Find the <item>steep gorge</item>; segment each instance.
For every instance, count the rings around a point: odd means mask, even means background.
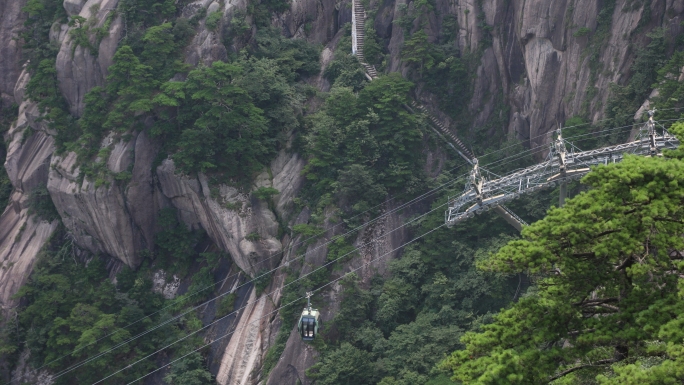
[[[3,108],[17,104],[18,115],[4,135],[7,150],[5,168],[14,189],[0,220],[0,303],[6,318],[21,304],[13,296],[28,279],[41,250],[62,222],[69,239],[85,253],[113,259],[116,271],[123,264],[137,269],[147,252],[154,251],[160,210],[173,208],[187,228],[206,231],[211,248],[228,253],[233,264],[221,279],[239,271],[242,275],[221,285],[222,292],[230,291],[249,278],[281,266],[261,291],[251,286],[241,290],[235,308],[248,304],[234,319],[214,325],[205,334],[208,341],[235,326],[239,332],[212,345],[209,366],[219,384],[312,384],[304,372],[319,359],[315,346],[302,343],[295,332],[277,342],[282,322],[273,312],[282,304],[282,289],[288,274],[301,276],[324,264],[329,250],[322,240],[300,246],[306,236],[282,230],[309,222],[315,208],[297,203],[307,182],[303,174],[308,160],[298,153],[297,131],[291,132],[269,164],[244,187],[213,181],[204,173],[181,173],[159,138],[151,135],[152,119],[130,131],[106,133],[90,161],[105,164],[105,177],[84,177],[77,154],[68,150],[56,152],[55,133],[35,100],[28,100],[26,86],[33,75],[26,64],[20,34],[24,27],[26,0],[0,4],[0,90]],[[422,2],[397,0],[364,4],[383,56],[376,64],[380,73],[398,72],[417,83],[413,96],[477,153],[485,149],[482,138],[514,136],[529,147],[548,143],[548,133],[574,116],[596,123],[610,115],[611,83],[626,85],[632,77],[632,65],[639,51],[651,41],[649,34],[661,28],[665,41],[676,41],[683,31],[684,1],[678,0],[521,0],[471,0]],[[76,15],[89,24],[85,42],[74,31],[81,27],[58,22],[50,27],[50,42],[57,48],[54,76],[74,122],[85,114],[87,93],[94,87],[104,87],[118,47],[129,31],[118,0],[65,0],[62,7],[72,21]],[[238,55],[261,27],[248,11],[249,1],[176,1],[181,18],[200,17],[189,42],[182,50],[182,62],[192,67],[203,66]],[[351,21],[351,1],[299,1],[269,16],[270,23],[288,39],[299,39],[322,46],[319,74],[306,77],[302,82],[317,92],[329,92],[332,85],[324,74],[347,31],[343,26]],[[439,95],[421,80],[421,74],[401,53],[411,33],[424,28],[429,44],[451,43],[453,50],[469,58],[469,88],[467,103],[446,111]],[[359,267],[360,286],[369,287],[375,274],[387,276],[389,257],[364,265],[394,250],[411,239],[411,232],[403,229],[361,249],[360,257],[344,263],[331,277]],[[410,210],[389,215],[360,232],[350,243],[358,247],[393,230],[415,213]],[[44,219],[32,214],[29,203],[32,192],[45,187],[60,217]],[[319,298],[324,323],[334,318],[343,296],[343,286],[335,284]],[[449,154],[444,150],[426,145],[420,151],[429,175],[435,178]],[[323,226],[328,239],[342,232],[335,213],[326,211]],[[269,349],[280,342],[280,355],[267,374],[262,370]],[[298,107],[305,115],[314,112],[322,103],[312,98]],[[252,194],[261,188],[273,188],[278,192],[265,200]],[[387,204],[381,209],[389,213],[399,204]],[[244,24],[241,35],[234,37],[238,22]],[[295,260],[298,254],[306,253],[302,261]],[[127,178],[115,179],[126,172]]]

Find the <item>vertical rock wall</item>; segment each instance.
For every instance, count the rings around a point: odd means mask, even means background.
[[[71,113],[76,116],[80,116],[83,112],[84,106],[84,96],[92,87],[104,85],[107,74],[107,68],[112,64],[114,54],[124,33],[124,26],[120,16],[113,18],[119,0],[89,0],[84,3],[80,1],[64,1],[69,16],[77,15],[86,19],[86,24],[88,29],[101,28],[107,24],[109,25],[108,32],[99,42],[94,34],[90,34],[89,41],[96,51],[96,56],[91,52],[90,48],[76,43],[68,32],[61,42],[56,64],[58,78],[60,90],[69,103]],[[68,31],[72,30],[77,27],[70,27]]]
[[[21,10],[25,5],[28,0],[17,0],[15,1],[6,1],[0,2],[0,59],[0,91],[0,108],[5,108],[10,106],[14,101],[14,88],[21,71],[21,42],[19,35],[26,16]]]
[[[35,102],[25,101],[20,104],[18,119],[12,124],[4,139],[7,144],[7,158],[4,165],[14,189],[8,205],[0,216],[0,306],[5,317],[19,302],[12,298],[28,278],[41,249],[57,227],[58,219],[51,222],[43,221],[30,213],[29,197],[32,190],[45,185],[49,168],[49,162],[54,150],[54,140],[43,122],[37,122],[39,114]]]

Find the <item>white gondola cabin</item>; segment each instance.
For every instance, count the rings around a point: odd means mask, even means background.
[[[313,341],[318,333],[319,325],[319,318],[320,312],[316,309],[312,309],[310,302],[310,297],[313,293],[307,293],[307,307],[303,311],[300,317],[298,324],[298,331],[303,341]]]

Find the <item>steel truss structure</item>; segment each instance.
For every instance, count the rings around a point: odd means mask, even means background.
[[[672,135],[661,125],[652,119],[656,110],[652,110],[648,121],[641,127],[635,140],[627,143],[582,152],[570,142],[563,139],[561,129],[557,129],[557,138],[552,144],[546,161],[527,168],[512,172],[504,176],[499,176],[481,168],[475,160],[463,193],[459,196],[449,198],[448,209],[445,213],[445,221],[448,227],[482,212],[493,209],[516,228],[521,229],[525,222],[502,205],[524,194],[528,194],[561,185],[560,206],[564,202],[565,182],[579,179],[590,171],[591,166],[620,162],[626,154],[649,156],[660,156],[663,149],[675,149],[679,144],[678,139]],[[660,134],[657,126],[661,127]]]

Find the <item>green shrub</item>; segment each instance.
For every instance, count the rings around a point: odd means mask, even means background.
[[[367,85],[356,95],[350,88],[333,88],[325,103],[324,111],[318,113],[312,118],[310,127],[305,139],[310,160],[303,172],[311,184],[312,194],[319,198],[333,192],[347,213],[358,213],[376,205],[384,200],[387,194],[397,191],[414,191],[423,177],[422,165],[423,157],[414,149],[419,147],[422,137],[416,116],[408,113],[403,107],[408,101],[408,93],[413,85],[396,73],[375,80]]]
[[[293,234],[300,234],[309,237],[318,236],[325,232],[325,231],[315,226],[308,224],[297,224],[292,227]]]
[[[3,106],[0,101],[0,164],[4,165],[7,151],[6,145],[4,139],[4,135],[18,114],[18,106],[14,104],[8,107]],[[1,206],[3,211],[9,200],[13,187],[3,165],[0,169],[0,208]]]
[[[246,235],[245,238],[247,240],[251,242],[256,242],[262,239],[258,232],[253,232],[251,233]]]
[[[42,220],[51,221],[61,218],[52,200],[49,192],[46,186],[42,186],[36,188],[29,193],[28,205],[29,209],[28,210],[29,214],[34,214]]]
[[[192,303],[199,303],[210,297],[213,292],[214,284],[215,284],[211,267],[205,266],[193,275],[191,285],[187,288],[187,293],[192,294],[199,293],[191,298],[193,298]]]
[[[256,275],[254,282],[255,292],[257,296],[261,295],[264,289],[269,285],[271,281],[272,273],[267,270],[260,270]]]
[[[215,11],[215,12],[210,13],[207,17],[205,24],[208,30],[212,31],[216,31],[223,16],[223,13],[219,11]]]
[[[252,193],[257,199],[263,200],[267,200],[271,199],[273,195],[276,195],[280,193],[278,190],[272,187],[260,187]]]
[[[580,37],[588,35],[591,31],[589,28],[585,27],[582,27],[573,33],[574,38],[575,37]]]
[[[176,210],[171,208],[165,208],[160,211],[157,224],[161,230],[155,237],[155,243],[157,247],[155,254],[160,267],[169,270],[169,273],[173,273],[186,274],[190,265],[197,256],[194,247],[201,235],[198,231],[189,230],[186,225],[178,220]]]
[[[216,312],[215,318],[220,318],[225,316],[233,310],[237,296],[235,293],[230,293],[223,296],[219,301]]]
[[[110,281],[104,260],[94,256],[87,264],[74,259],[73,243],[66,238],[66,230],[60,226],[47,244],[41,251],[33,272],[16,296],[22,302],[18,312],[18,339],[24,341],[31,354],[30,364],[35,368],[45,365],[53,371],[76,366],[74,370],[56,380],[56,384],[61,385],[96,382],[116,367],[129,365],[153,352],[159,341],[167,338],[171,340],[185,336],[175,323],[157,330],[153,330],[131,341],[128,348],[115,350],[103,357],[94,358],[104,345],[110,347],[139,333],[165,318],[156,312],[164,305],[164,298],[153,292],[149,269],[142,267],[137,272],[126,267],[117,275],[118,287]],[[120,381],[131,381],[148,372],[152,361],[142,363],[121,374]],[[147,315],[151,318],[133,325],[128,325]],[[89,358],[93,360],[84,365],[75,365]]]
[[[207,365],[201,354],[197,352],[193,352],[186,357],[170,366],[168,373],[164,378],[165,383],[173,385],[212,385],[216,383],[212,375],[207,369]]]
[[[179,170],[185,173],[216,171],[220,170],[230,177],[251,177],[275,152],[274,141],[270,136],[262,110],[255,107],[246,91],[235,84],[234,80],[243,74],[244,69],[238,65],[216,61],[209,67],[203,67],[190,72],[185,82],[167,82],[162,88],[162,93],[156,96],[153,101],[157,108],[171,108],[178,113],[174,120],[181,124],[168,125],[161,121],[153,132],[157,135],[163,135],[172,140],[173,156],[174,161]],[[229,111],[223,106],[231,106]]]
[[[239,201],[235,201],[237,202],[228,202],[224,204],[224,207],[229,210],[235,211],[239,211],[241,210],[243,206],[243,202]]]

